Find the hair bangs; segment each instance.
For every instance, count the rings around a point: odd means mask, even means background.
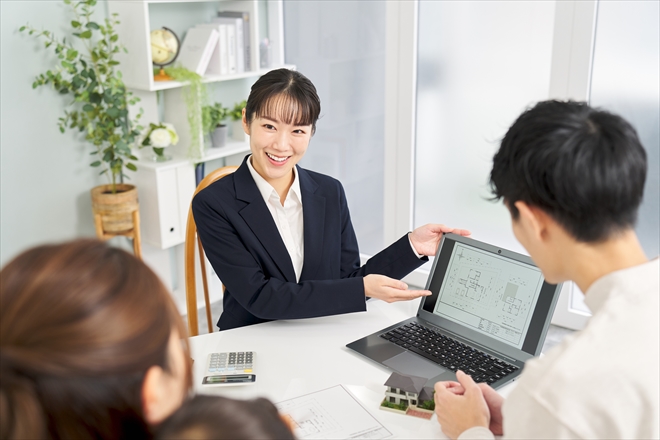
[[[264,117],[287,124],[297,126],[313,126],[315,121],[313,103],[301,96],[296,96],[288,91],[269,98],[264,104],[261,109],[257,110],[256,117]]]

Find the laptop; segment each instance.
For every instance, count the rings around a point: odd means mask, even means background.
[[[521,372],[526,361],[540,353],[562,285],[547,284],[542,274],[529,257],[476,240],[452,234],[445,234],[441,239],[426,287],[433,294],[422,299],[416,316],[348,344],[348,348],[373,361],[401,374],[426,378],[428,387],[439,381],[456,380],[455,372],[459,369],[471,375],[476,382],[486,382],[496,389],[514,380]]]

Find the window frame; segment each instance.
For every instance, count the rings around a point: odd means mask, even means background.
[[[416,96],[418,24],[419,0],[409,1],[388,1],[386,8],[386,95],[385,124],[384,243],[391,243],[413,228],[414,201]],[[547,99],[570,99],[584,101],[589,100],[592,63],[593,59],[598,0],[556,0],[550,82]],[[573,329],[583,329],[590,315],[572,307],[572,296],[581,293],[572,282],[564,283],[553,318],[553,324]],[[403,279],[410,285],[422,288],[426,286],[429,269],[417,269]],[[370,256],[362,254],[363,264]]]

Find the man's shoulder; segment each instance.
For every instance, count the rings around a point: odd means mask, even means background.
[[[658,429],[643,420],[659,409],[659,393],[660,385],[658,376],[660,352],[657,299],[649,295],[646,304],[640,304],[633,307],[617,303],[618,295],[610,298],[602,309],[591,318],[586,328],[567,338],[543,357],[529,360],[512,395],[513,401],[527,406],[532,405],[544,408],[560,422],[586,437],[597,437],[608,432],[622,429],[633,437],[625,426],[634,424],[644,429]],[[605,416],[607,423],[597,430],[593,420]]]

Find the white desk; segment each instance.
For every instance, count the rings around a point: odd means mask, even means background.
[[[194,361],[193,371],[195,392],[220,395],[236,398],[266,397],[277,402],[341,384],[345,385],[376,418],[398,438],[445,438],[434,416],[430,421],[379,410],[379,404],[384,399],[385,383],[391,372],[346,348],[345,344],[415,315],[420,300],[390,304],[370,299],[367,312],[302,320],[277,321],[189,338]],[[201,383],[208,353],[224,351],[251,351],[257,352],[255,361],[257,380],[255,385],[220,388],[202,388]],[[505,396],[510,390],[510,385],[501,390]]]

